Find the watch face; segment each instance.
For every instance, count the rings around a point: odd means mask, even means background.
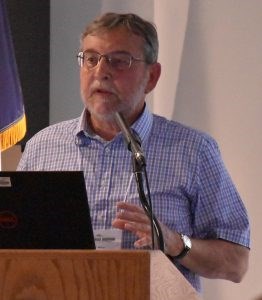
[[[183,241],[185,246],[185,248],[191,249],[192,245],[191,241],[189,237],[185,235],[181,235]]]
[[[180,254],[176,256],[173,257],[176,259],[180,259],[184,257],[190,250],[192,246],[192,243],[189,237],[185,235],[180,233],[180,236],[183,242],[184,246],[184,248]]]

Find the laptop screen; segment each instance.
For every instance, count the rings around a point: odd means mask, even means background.
[[[0,248],[7,249],[95,249],[95,245],[83,173],[79,171],[34,171],[30,172],[18,171],[20,172],[0,172]]]

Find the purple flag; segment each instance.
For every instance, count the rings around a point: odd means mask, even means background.
[[[12,146],[22,139],[26,132],[26,122],[23,101],[22,92],[18,74],[12,40],[11,31],[9,25],[6,5],[4,0],[0,0],[0,152]]]

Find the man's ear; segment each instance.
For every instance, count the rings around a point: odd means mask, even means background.
[[[161,73],[161,64],[157,62],[149,66],[149,77],[148,82],[145,89],[145,94],[147,94],[152,91],[155,87],[157,83]]]

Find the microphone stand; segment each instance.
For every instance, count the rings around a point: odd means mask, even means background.
[[[152,247],[153,251],[155,248],[155,234],[158,241],[158,248],[164,252],[164,243],[162,231],[159,223],[157,219],[154,215],[152,209],[151,197],[150,192],[149,184],[147,176],[145,158],[141,148],[141,144],[138,137],[134,135],[134,134],[130,129],[128,125],[120,113],[116,113],[115,118],[119,127],[123,133],[128,150],[132,152],[132,156],[133,170],[135,177],[140,201],[143,208],[147,216],[149,217],[151,225]],[[144,189],[143,175],[145,176],[146,186],[148,194],[147,198],[145,194]]]
[[[153,251],[155,248],[155,235],[156,235],[158,242],[158,248],[162,251],[164,252],[164,243],[162,231],[159,223],[157,219],[153,213],[152,208],[151,197],[150,192],[147,175],[145,166],[141,166],[141,165],[134,155],[132,156],[133,164],[133,170],[135,177],[140,201],[145,212],[149,218],[150,219],[151,227],[152,247]],[[148,200],[147,198],[144,191],[143,174],[145,175],[147,191],[148,191]]]

